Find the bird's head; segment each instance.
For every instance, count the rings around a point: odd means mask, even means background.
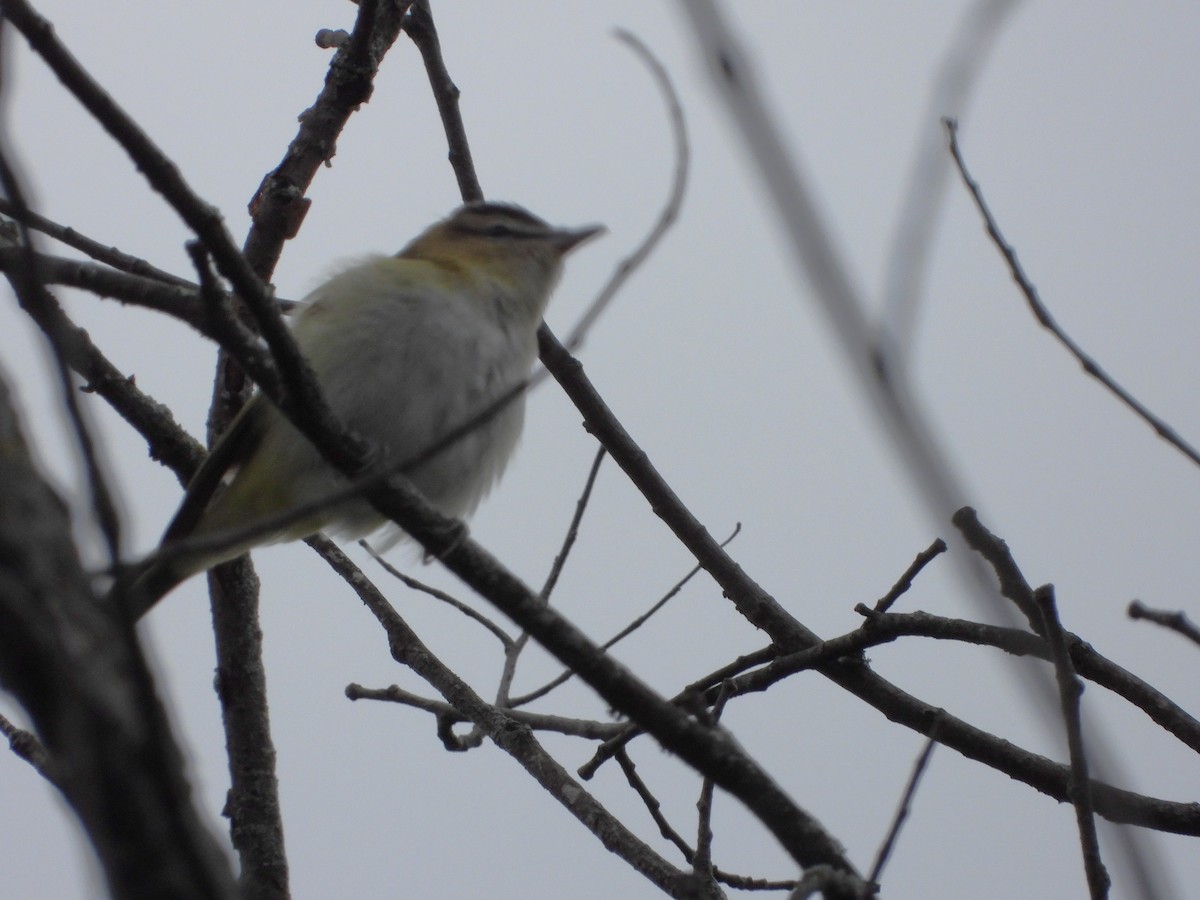
[[[573,249],[606,229],[601,225],[574,229],[554,227],[515,204],[477,202],[464,205],[417,237],[397,255],[401,258],[425,260],[453,270],[473,281],[487,281],[499,286],[505,295],[531,299],[536,304],[539,319],[549,294],[561,272],[562,259]]]

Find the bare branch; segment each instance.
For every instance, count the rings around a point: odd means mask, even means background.
[[[877,601],[874,607],[875,612],[887,612],[901,596],[911,588],[913,582],[918,574],[936,557],[947,550],[947,546],[944,540],[938,538],[926,549],[917,555],[912,563],[884,597]]]
[[[48,782],[61,790],[59,775],[54,771],[54,763],[44,747],[34,734],[18,727],[5,717],[0,714],[0,733],[8,739],[10,748],[15,755],[29,763],[32,768]]]
[[[683,837],[674,829],[661,811],[661,804],[640,776],[632,759],[625,750],[616,751],[615,757],[628,783],[641,800],[644,806],[659,829],[660,835],[674,845],[690,863],[695,853]]]
[[[743,656],[688,685],[674,698],[674,702],[694,704],[694,699],[710,688],[716,689],[726,680],[748,669],[757,667],[779,656],[777,648],[771,646]],[[645,732],[633,723],[625,726],[623,731],[603,744],[589,761],[579,767],[578,774],[585,779],[591,779],[602,764],[614,757],[616,752],[628,744],[634,738]]]
[[[410,7],[402,27],[421,54],[443,125],[449,148],[449,161],[457,180],[460,194],[464,202],[482,201],[484,195],[476,174],[458,103],[460,92],[449,75],[442,56],[440,43],[427,0],[417,0]]]
[[[467,617],[475,621],[495,636],[507,651],[514,644],[514,640],[497,624],[462,601],[443,591],[426,584],[402,572],[381,557],[366,540],[361,540],[357,543],[366,550],[372,558],[390,575],[400,581],[408,588],[428,595],[450,606]]]
[[[577,539],[582,519],[587,509],[598,475],[599,469],[606,454],[605,448],[601,447],[597,450],[581,493],[576,502],[575,511],[569,524],[559,551],[556,555],[540,593],[544,599],[549,600],[560,576],[566,561]]]
[[[210,570],[208,576],[217,662],[214,684],[221,708],[231,780],[224,813],[230,822],[230,837],[241,864],[241,882],[250,896],[286,900],[289,896],[289,877],[276,765],[276,753],[270,725],[265,667],[262,656],[263,637],[258,615],[258,604],[245,602],[244,597],[258,597],[259,581],[247,556]]]
[[[888,832],[878,851],[867,880],[871,888],[871,895],[878,891],[883,870],[893,850],[901,828],[910,813],[913,799],[922,777],[928,765],[937,742],[936,727],[935,722],[934,733],[929,736],[921,752],[915,761],[908,781]],[[865,900],[870,895],[863,895]]]
[[[592,495],[600,467],[606,452],[601,446],[594,458],[559,551],[554,560],[540,593],[544,601],[549,601],[568,557],[577,539],[580,526]],[[513,702],[510,695],[518,661],[530,637],[527,631],[522,633],[511,646],[506,648],[504,664],[496,694],[496,704],[510,709],[524,704]]]
[[[329,45],[338,47],[328,69],[323,87],[312,106],[299,115],[299,128],[280,163],[264,177],[248,206],[253,223],[244,243],[243,252],[251,267],[263,278],[269,278],[281,253],[284,243],[298,232],[311,202],[305,195],[317,172],[333,158],[338,138],[350,119],[371,97],[380,63],[399,35],[409,4],[400,0],[361,0],[352,33]]]
[[[618,855],[653,883],[675,898],[684,896],[691,877],[674,868],[636,837],[545,751],[527,726],[519,722],[508,712],[488,704],[431,653],[361,570],[330,541],[317,536],[309,542],[358,595],[386,632],[392,657],[427,681],[461,714],[476,725],[501,749],[516,761],[572,815],[600,839],[606,848]]]
[[[722,689],[731,697],[762,691],[794,673],[811,669],[825,671],[832,661],[840,661],[847,670],[862,667],[861,651],[886,643],[906,634],[996,647],[1016,656],[1030,656],[1050,661],[1050,650],[1042,638],[1025,631],[925,614],[880,614],[861,604],[857,610],[870,618],[864,627],[804,651],[779,657],[759,669],[730,679],[726,687],[697,682],[696,689],[676,696],[675,703],[695,702],[698,692],[704,702],[714,702]],[[927,720],[915,729],[929,736],[936,732],[938,741],[977,761],[993,767],[1058,800],[1069,800],[1069,769],[975,727],[937,707],[925,706]],[[1200,724],[1170,699],[1103,657],[1076,635],[1066,637],[1076,672],[1126,699],[1191,748],[1200,752]],[[1170,832],[1200,835],[1200,807],[1134,794],[1097,781],[1091,781],[1097,811],[1112,821],[1135,824]],[[638,732],[632,728],[606,742],[580,771],[581,777],[590,777],[597,767]],[[904,710],[907,701],[890,708]]]
[[[1130,619],[1144,619],[1173,630],[1195,643],[1200,645],[1200,629],[1186,615],[1183,611],[1174,611],[1156,610],[1146,606],[1137,600],[1130,602],[1127,613]]]
[[[968,506],[958,510],[952,520],[970,547],[988,562],[999,579],[1001,594],[1011,600],[1023,614],[1035,633],[1041,634],[1044,623],[1033,597],[1033,590],[1024,577],[1004,540],[995,535],[983,525],[974,509]]]
[[[28,209],[22,209],[0,196],[0,213],[21,222],[31,228],[83,253],[92,259],[118,270],[167,284],[184,287],[192,286],[187,280],[157,268],[144,259],[127,254],[114,247],[108,246],[81,233],[70,227],[59,224]]]
[[[23,0],[5,0],[5,14],[64,85],[123,148],[149,182],[205,244],[219,271],[246,305],[270,349],[287,389],[284,397],[272,397],[290,417],[302,408],[307,416],[321,423],[321,433],[332,437],[318,444],[324,453],[340,458],[342,466],[361,466],[362,448],[341,428],[319,392],[313,376],[284,323],[269,292],[231,238],[218,211],[203,201],[189,186],[180,172],[134,120],[104,91],[55,37],[52,27]]]
[[[987,233],[1006,261],[1011,275],[1024,297],[1038,323],[1048,330],[1078,361],[1084,372],[1098,381],[1136,415],[1149,425],[1158,436],[1177,449],[1195,464],[1200,465],[1200,452],[1178,434],[1169,424],[1153,413],[1117,382],[1061,328],[1041,299],[1039,293],[1021,266],[1014,248],[1006,241],[982,194],[981,188],[968,171],[959,146],[956,121],[945,118],[944,123],[948,137],[950,150],[964,183],[971,195],[983,219]]]
[[[691,861],[694,875],[700,882],[713,882],[715,877],[712,849],[714,837],[712,829],[712,818],[714,798],[714,782],[707,777],[702,779],[700,795],[697,801],[697,831],[696,850]],[[708,712],[706,718],[714,726],[719,722],[728,698],[727,692],[721,691],[716,701]]]
[[[574,354],[580,349],[589,329],[605,310],[629,277],[647,260],[678,218],[686,191],[690,165],[690,152],[685,119],[681,103],[666,70],[645,44],[630,32],[618,29],[615,34],[617,39],[629,46],[650,71],[659,87],[667,105],[675,149],[675,164],[673,168],[672,184],[666,201],[655,223],[636,249],[619,263],[612,276],[575,325],[564,342],[567,352]]]
[[[99,395],[148,442],[151,457],[165,465],[185,483],[204,457],[204,448],[180,427],[169,409],[139,389],[132,378],[123,374],[95,345],[86,331],[72,323],[52,295],[47,294],[37,309],[34,321],[43,332],[57,334],[67,363],[84,379],[83,391]],[[63,272],[87,269],[90,273],[85,279],[136,278],[86,264],[34,254],[38,277],[44,282],[55,283]],[[0,250],[0,267],[9,272],[10,265],[22,265],[13,249]],[[113,296],[125,296],[114,290]],[[63,283],[69,283],[68,277],[63,276]]]
[[[1059,620],[1052,586],[1044,585],[1035,591],[1035,599],[1043,614],[1047,639],[1050,646],[1058,682],[1063,715],[1066,727],[1070,766],[1068,793],[1075,809],[1089,891],[1093,900],[1101,900],[1107,896],[1111,882],[1101,859],[1088,774],[1088,765],[1081,720],[1080,700],[1084,688],[1073,670],[1064,632]]]
[[[536,713],[519,710],[508,710],[512,719],[525,725],[535,731],[545,731],[592,740],[604,740],[610,738],[624,727],[621,723],[607,722]],[[354,683],[346,687],[346,696],[352,700],[373,700],[397,703],[434,714],[442,721],[454,723],[471,721],[453,705],[417,695],[393,685],[383,689],[370,689]]]
[[[702,570],[697,565],[677,582],[644,613],[637,617],[615,635],[600,645],[602,650],[607,651],[643,625],[672,599]],[[515,707],[526,705],[544,696],[568,681],[575,674],[568,669],[541,687],[512,700],[511,705]],[[739,522],[732,533],[719,545],[724,549],[740,532],[741,526]]]

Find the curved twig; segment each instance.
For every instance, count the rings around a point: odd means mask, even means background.
[[[1016,251],[1003,235],[982,194],[980,186],[968,171],[959,146],[957,124],[953,119],[943,119],[951,154],[963,180],[984,222],[987,233],[1007,263],[1011,276],[1025,298],[1036,320],[1054,336],[1080,364],[1084,372],[1099,382],[1138,417],[1151,427],[1158,436],[1175,448],[1196,465],[1200,465],[1200,452],[1188,442],[1165,421],[1152,412],[1114,379],[1062,329],[1041,299],[1039,293],[1020,264]]]
[[[675,162],[670,190],[666,201],[655,223],[636,249],[621,261],[607,283],[568,334],[563,344],[568,353],[574,354],[582,345],[589,329],[609,305],[625,282],[647,259],[678,218],[686,191],[690,167],[690,151],[686,123],[681,102],[666,69],[645,44],[631,32],[619,28],[614,34],[617,39],[631,48],[652,74],[666,102],[675,146]]]

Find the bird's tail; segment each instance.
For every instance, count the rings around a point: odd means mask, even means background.
[[[199,570],[193,565],[188,565],[186,559],[166,557],[152,560],[139,566],[133,566],[117,578],[110,592],[110,597],[125,610],[131,621],[137,621],[164,597],[183,581]]]

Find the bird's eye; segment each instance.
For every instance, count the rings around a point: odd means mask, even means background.
[[[502,237],[509,236],[513,233],[508,226],[502,223],[496,223],[487,227],[485,232],[488,236],[495,237]]]

